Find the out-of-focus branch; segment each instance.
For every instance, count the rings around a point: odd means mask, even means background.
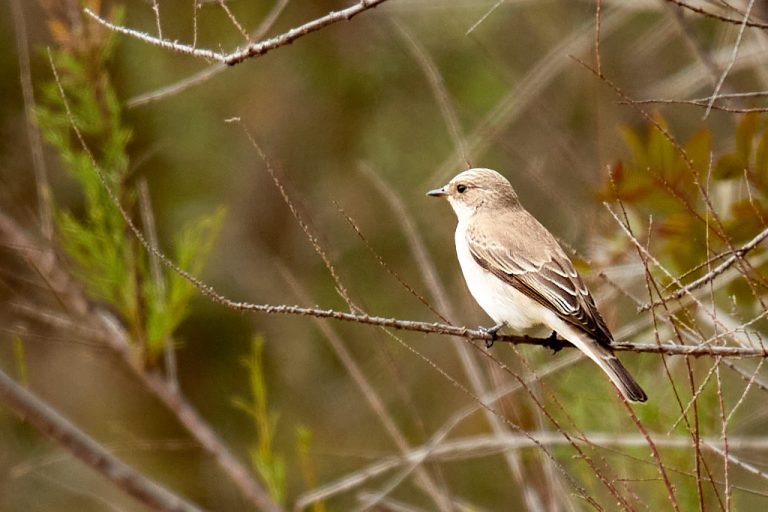
[[[38,213],[42,234],[49,239],[53,236],[53,221],[51,192],[43,152],[42,138],[34,119],[34,111],[36,107],[35,97],[30,66],[30,57],[26,24],[22,3],[18,0],[11,0],[10,5],[14,23],[14,30],[16,41],[21,83],[21,87],[25,112],[25,125],[29,142],[34,174],[37,190]]]
[[[312,504],[355,489],[386,473],[420,459],[432,461],[448,460],[454,462],[462,460],[471,460],[501,453],[508,450],[520,450],[533,448],[537,446],[529,437],[511,433],[502,437],[487,435],[463,437],[445,441],[436,446],[430,444],[417,447],[405,457],[395,456],[383,458],[320,487],[305,492],[298,498],[294,510],[298,511],[309,508]],[[640,448],[647,447],[647,441],[644,436],[637,434],[620,434],[604,432],[586,432],[582,435],[574,436],[573,441],[593,447],[606,448],[618,447],[627,448]],[[763,436],[758,437],[732,437],[729,441],[732,448],[740,450],[768,450],[768,440]],[[691,439],[686,436],[671,436],[653,435],[653,442],[660,447],[671,449],[690,449]],[[532,431],[531,436],[542,444],[549,446],[566,446],[571,443],[558,432],[550,431]],[[716,437],[701,438],[706,447],[715,451],[720,439]],[[642,461],[643,465],[651,462]]]
[[[180,512],[195,512],[201,509],[153,482],[124,463],[33,394],[16,383],[6,374],[0,370],[0,400],[23,420],[27,422],[56,442],[83,462],[92,467],[126,493],[132,496],[153,510]]]
[[[648,99],[646,100],[636,100],[632,102],[638,105],[649,104],[665,104],[688,105],[705,108],[709,107],[710,109],[729,113],[737,113],[739,114],[746,113],[768,112],[768,107],[729,107],[718,105],[709,105],[708,103],[700,100],[693,100],[659,99]],[[721,95],[717,99],[721,99],[725,96]],[[622,104],[628,104],[625,102],[619,102]]]
[[[33,238],[11,218],[0,212],[0,242],[18,252],[41,277],[74,319],[84,320],[81,325],[89,328],[126,362],[146,387],[159,398],[227,475],[246,499],[261,510],[276,512],[281,510],[261,485],[254,480],[246,468],[219,438],[214,431],[179,391],[173,382],[168,381],[159,371],[146,368],[131,349],[127,336],[119,324],[108,313],[93,309],[82,289],[54,259],[44,257],[47,253],[39,248]]]
[[[84,9],[85,13],[102,25],[111,30],[137,39],[149,44],[174,51],[183,54],[211,61],[220,62],[230,65],[238,64],[250,58],[264,55],[270,51],[289,44],[306,35],[317,31],[329,25],[342,21],[347,21],[361,13],[377,6],[387,0],[361,0],[355,4],[342,10],[330,12],[326,15],[289,30],[277,36],[264,40],[251,43],[242,48],[229,53],[218,52],[208,49],[197,48],[193,45],[182,44],[174,41],[153,36],[147,33],[114,24],[103,18],[88,8]]]
[[[707,11],[704,9],[687,3],[680,0],[665,0],[668,2],[679,6],[692,12],[724,22],[741,25],[743,24],[749,27],[764,29],[768,29],[768,24],[749,20],[734,18]]]

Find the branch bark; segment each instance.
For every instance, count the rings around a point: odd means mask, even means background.
[[[339,11],[332,11],[326,15],[289,30],[277,36],[257,42],[250,43],[243,48],[229,53],[218,52],[208,49],[204,49],[151,35],[137,30],[114,24],[103,18],[90,9],[84,9],[85,13],[100,24],[108,29],[134,38],[149,44],[206,60],[219,62],[232,66],[254,57],[261,56],[277,48],[288,45],[300,38],[335,23],[342,21],[348,21],[364,11],[374,8],[387,0],[360,0],[359,2]]]

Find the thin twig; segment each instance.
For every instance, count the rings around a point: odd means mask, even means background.
[[[154,216],[152,208],[149,190],[146,179],[142,177],[138,182],[138,191],[139,207],[143,226],[147,233],[149,242],[159,247]],[[170,386],[178,388],[176,353],[173,339],[169,336],[163,340],[164,360],[166,377]],[[166,284],[160,261],[154,254],[149,254],[151,276],[159,299],[159,307],[165,310],[166,306]]]
[[[720,372],[720,358],[716,358],[715,367],[719,412],[721,423],[721,440],[723,448],[723,471],[725,487],[724,491],[725,495],[725,511],[731,511],[731,497],[732,493],[729,458],[730,449],[727,425],[728,425],[725,414],[725,409],[722,384]]]
[[[333,202],[338,211],[352,228],[365,246],[383,269],[390,275],[407,291],[441,320],[446,323],[450,323],[446,317],[437,310],[418,292],[397,273],[374,248],[356,223],[343,209],[335,200]]]
[[[733,66],[736,60],[741,43],[742,38],[755,0],[749,0],[746,11],[733,48],[731,57],[729,60],[727,65],[719,79],[711,96],[711,99],[704,116],[705,120],[707,118],[726,78]]]
[[[730,113],[745,113],[768,112],[768,107],[746,107],[742,108],[736,107],[728,107],[719,105],[711,104],[708,102],[697,100],[655,99],[648,99],[644,100],[633,100],[633,103],[641,105],[644,104],[666,104],[689,105]],[[628,102],[620,102],[620,104],[625,104]],[[719,98],[723,98],[723,96],[719,96]]]
[[[444,80],[436,64],[427,50],[409,29],[402,23],[395,21],[394,23],[400,34],[407,44],[411,52],[426,76],[436,100],[454,146],[455,151],[466,164],[467,168],[471,167],[470,158],[468,152],[465,138],[461,131],[460,125],[456,111],[450,101]]]
[[[248,44],[245,48],[239,49],[229,53],[218,52],[213,50],[196,48],[196,40],[190,45],[156,37],[140,31],[111,23],[88,8],[83,9],[86,14],[105,27],[111,30],[134,38],[149,44],[180,53],[210,61],[221,62],[231,66],[241,63],[250,58],[264,55],[274,49],[285,46],[306,35],[317,31],[329,25],[342,21],[349,21],[357,15],[375,7],[388,0],[360,0],[359,2],[339,11],[332,11],[326,15],[289,30],[283,34],[261,41]]]
[[[377,417],[386,432],[403,455],[407,454],[411,449],[406,438],[400,430],[384,402],[337,332],[323,319],[315,318],[315,323],[320,331],[324,336],[353,381],[362,393],[371,409]],[[423,467],[419,467],[416,471],[416,482],[430,497],[439,510],[451,510],[450,502],[445,490],[438,489],[431,477]],[[290,287],[300,300],[306,302],[310,300],[306,291],[287,268],[278,265],[278,269]]]
[[[336,481],[305,493],[296,502],[295,510],[302,510],[317,502],[350,490],[399,467],[409,464],[415,460],[438,461],[454,461],[471,460],[502,453],[506,450],[521,450],[538,447],[526,436],[511,433],[501,437],[486,435],[471,436],[448,440],[435,446],[430,442],[416,448],[405,457],[392,456],[384,458],[352,473]],[[647,445],[647,440],[644,436],[636,434],[629,435],[610,432],[587,432],[585,438],[577,437],[573,440],[580,444],[586,444],[603,449],[610,447],[641,448]],[[763,436],[730,438],[731,445],[734,449],[754,451],[768,450],[768,440]],[[650,436],[656,446],[672,449],[689,449],[691,440],[684,436],[654,436]],[[570,443],[557,432],[544,430],[531,432],[531,436],[543,445],[550,446],[564,446]],[[701,439],[712,451],[719,451],[714,445],[720,441],[716,436]],[[751,468],[750,472],[768,478],[768,474]]]
[[[197,48],[198,30],[198,18],[200,7],[199,0],[193,0],[193,38],[191,47],[193,50]]]
[[[708,283],[724,272],[737,262],[738,258],[745,255],[757,246],[768,237],[768,227],[754,237],[748,242],[739,248],[724,261],[706,274],[679,289],[675,292],[657,301],[643,305],[637,310],[640,312],[646,311],[665,302],[678,299],[688,294],[692,291]]]
[[[158,0],[152,0],[152,7],[154,14],[156,22],[157,33],[157,37],[161,39],[163,38],[163,35],[160,15],[159,2]]]
[[[295,510],[303,509],[315,502],[325,500],[341,493],[349,491],[366,482],[368,478],[372,478],[380,474],[363,469],[324,485],[320,488],[313,490],[309,490],[299,496],[296,502]],[[449,434],[453,431],[465,420],[473,416],[476,412],[484,410],[480,403],[472,403],[456,413],[432,434],[431,438],[413,453],[423,450],[427,452],[431,452],[443,445]],[[573,353],[567,358],[559,359],[539,369],[536,374],[527,378],[527,382],[532,383],[539,381],[550,375],[557,374],[566,367],[582,359],[583,353]],[[490,391],[480,398],[482,403],[491,405],[508,395],[524,388],[517,380],[504,384],[501,388]],[[506,436],[496,437],[500,442],[511,434],[506,434]],[[425,461],[432,459],[434,456],[423,457]],[[565,442],[564,438],[560,437],[561,442]]]
[[[690,48],[692,52],[703,65],[708,72],[713,86],[717,83],[717,78],[721,71],[710,55],[702,46],[684,15],[685,11],[678,6],[669,3],[665,5],[673,14],[674,20],[680,30],[683,39]]]
[[[36,106],[31,74],[29,48],[24,11],[20,0],[10,0],[10,6],[14,22],[13,27],[16,42],[22,95],[24,104],[25,126],[30,146],[30,151],[32,158],[32,164],[37,192],[38,214],[43,236],[50,240],[53,236],[54,226],[53,227],[52,199],[43,150],[43,144],[39,129],[36,122],[34,113]]]
[[[179,93],[189,88],[204,82],[226,70],[228,67],[224,62],[217,62],[204,69],[172,84],[164,86],[155,90],[137,95],[127,99],[125,104],[128,108],[132,108],[144,105],[148,103],[161,100]],[[259,25],[253,32],[250,39],[259,39],[263,37],[276,21],[290,0],[278,0],[273,7],[271,11],[267,14]]]
[[[691,11],[723,22],[742,25],[755,28],[768,29],[768,24],[760,22],[751,21],[747,18],[743,19],[732,18],[707,11],[699,7],[694,6],[680,0],[666,0],[666,1],[674,4]]]
[[[284,202],[316,253],[320,257],[334,282],[338,294],[347,304],[352,312],[363,310],[352,301],[349,291],[343,283],[327,251],[322,247],[318,238],[312,231],[300,213],[295,203],[290,197],[285,187],[279,178],[275,168],[260,145],[240,118],[229,118],[225,122],[238,124],[261,159],[270,177]]]
[[[233,24],[243,37],[246,42],[250,41],[249,35],[237,19],[229,8],[225,0],[218,0],[219,4]]]

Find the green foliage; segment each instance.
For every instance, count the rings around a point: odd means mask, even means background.
[[[308,427],[299,426],[296,431],[297,441],[297,455],[299,467],[304,481],[305,487],[312,490],[318,486],[318,482],[314,466],[311,459],[310,454],[312,435],[311,431]],[[313,512],[326,512],[326,507],[324,501],[318,501],[313,503],[312,508]]]
[[[768,218],[768,119],[765,115],[750,114],[742,117],[735,129],[733,150],[725,151],[714,148],[711,133],[703,127],[682,145],[693,165],[693,169],[672,142],[652,125],[644,135],[627,128],[624,133],[631,155],[627,162],[615,164],[611,179],[605,182],[600,195],[607,200],[621,200],[632,220],[643,220],[632,225],[646,224],[652,216],[653,233],[635,233],[639,240],[650,238],[662,263],[677,275],[685,274],[688,282],[708,272],[707,265],[703,265],[702,255],[724,254],[746,242],[763,229]],[[626,250],[628,242],[622,233],[616,232],[616,239],[625,241],[615,244],[618,253]],[[656,276],[662,284],[673,286],[668,278],[660,273]],[[669,131],[665,120],[657,115],[656,121]]]
[[[122,316],[136,341],[146,349],[146,356],[151,359],[161,352],[169,337],[185,317],[189,301],[194,291],[192,285],[174,273],[155,279],[149,270],[148,256],[129,231],[121,213],[101,182],[99,171],[129,214],[134,210],[136,194],[129,173],[128,145],[132,134],[122,119],[122,107],[111,81],[107,65],[112,52],[112,37],[94,32],[81,40],[72,36],[64,23],[53,23],[55,39],[66,42],[50,54],[59,79],[44,84],[36,117],[44,138],[57,151],[64,169],[80,184],[84,197],[83,212],[57,211],[58,234],[64,251],[74,261],[79,275],[90,294],[108,303]],[[177,263],[194,274],[201,271],[223,220],[223,210],[191,223],[180,232],[175,241]],[[83,148],[73,126],[82,134],[89,150]],[[120,18],[120,11],[113,11],[112,18]]]
[[[145,301],[147,309],[146,315],[147,345],[151,354],[155,354],[163,349],[165,342],[186,316],[189,302],[196,290],[190,282],[176,273],[169,273],[160,284],[150,280],[145,286]],[[201,272],[212,248],[224,218],[225,210],[221,208],[212,214],[192,222],[177,235],[175,258],[178,265],[196,276]]]
[[[262,358],[264,339],[260,336],[253,337],[250,357],[242,359],[242,364],[248,370],[251,397],[248,402],[238,398],[233,399],[233,405],[251,417],[254,423],[257,440],[256,444],[250,450],[252,464],[257,473],[261,476],[274,500],[279,503],[283,503],[285,498],[286,482],[286,471],[284,457],[273,449],[275,431],[279,415],[269,410],[266,385]]]

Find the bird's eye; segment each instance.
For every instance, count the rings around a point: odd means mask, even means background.
[[[459,184],[456,188],[459,193],[463,193],[467,190],[467,186],[463,184]]]

